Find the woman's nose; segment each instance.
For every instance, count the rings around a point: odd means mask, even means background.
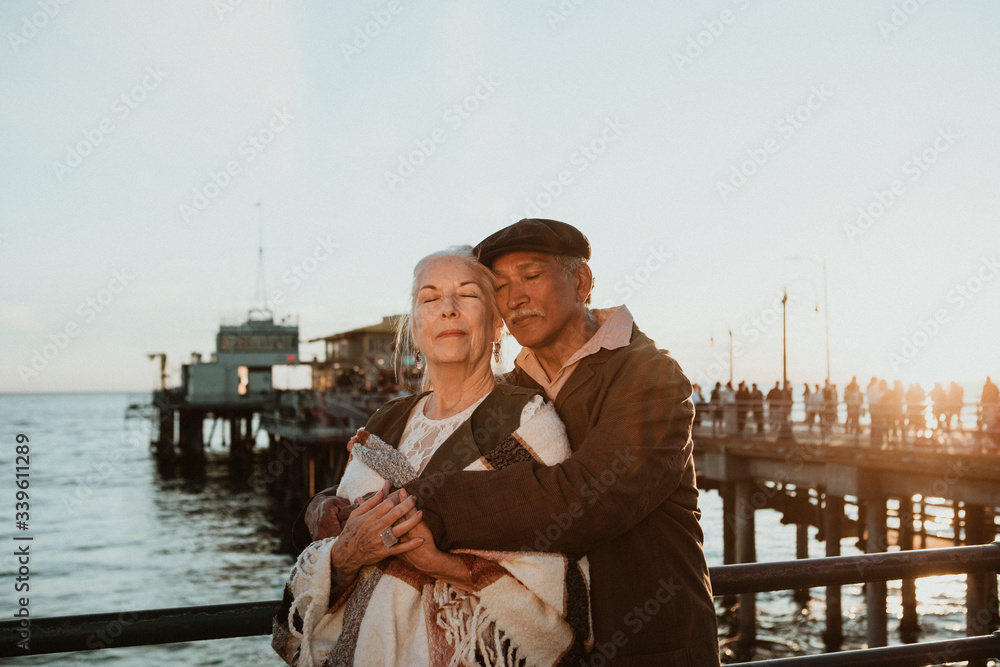
[[[454,295],[443,295],[441,303],[441,316],[447,318],[457,316],[457,301]]]

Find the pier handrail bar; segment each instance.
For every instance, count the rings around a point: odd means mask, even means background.
[[[18,621],[7,621],[0,624],[0,657],[8,657],[114,648],[264,635],[272,632],[272,621],[280,605],[280,600],[266,601],[91,614],[31,619],[30,628],[30,652],[16,647],[20,625]]]
[[[885,581],[951,574],[993,572],[1000,572],[1000,540],[984,545],[876,553],[848,556],[816,558],[787,561],[714,566],[710,570],[713,592],[717,596],[741,593],[772,591],[869,582]]]
[[[990,635],[886,647],[863,649],[806,656],[797,656],[763,661],[731,663],[725,667],[918,667],[980,659],[990,659],[1000,655],[1000,632],[995,632]]]
[[[263,635],[270,634],[273,620],[281,601],[267,601],[30,619],[30,653],[18,648],[20,621],[0,622],[0,657],[6,657]],[[744,592],[755,592],[955,574],[1000,571],[1000,540],[984,545],[775,562],[717,566],[709,568],[715,596]],[[829,654],[746,664],[819,666],[824,665],[925,665],[933,662],[898,662],[892,653],[880,662],[861,661],[841,662],[811,661],[849,655],[860,656],[898,649],[912,649],[922,656],[935,655],[927,647],[935,646],[938,654],[957,660],[982,657],[979,652],[964,658],[951,658],[951,653],[941,654],[942,647],[953,650],[985,651],[988,658],[1000,654],[1000,633],[995,635],[897,647]]]

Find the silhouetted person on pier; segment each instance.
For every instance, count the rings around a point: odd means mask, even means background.
[[[885,411],[887,423],[887,440],[889,443],[896,442],[902,442],[903,435],[904,413],[904,399],[905,391],[901,380],[895,380],[883,400],[885,404]]]
[[[875,446],[875,435],[871,432],[875,430],[876,423],[875,420],[875,411],[874,407],[879,399],[878,386],[878,378],[872,377],[866,388],[864,395],[870,420],[870,428],[871,444]]]
[[[722,404],[723,394],[721,382],[716,382],[715,386],[710,393],[710,409],[713,431],[722,426]]]
[[[753,383],[749,396],[751,412],[757,427],[757,433],[764,433],[764,395],[758,387],[757,383]]]
[[[827,380],[824,385],[822,392],[822,402],[821,425],[826,432],[832,432],[832,427],[839,421],[837,416],[838,392],[835,384],[832,384]]]
[[[767,407],[771,429],[777,431],[780,427],[781,422],[783,421],[783,393],[780,388],[780,382],[776,381],[774,387],[767,393],[766,398]]]
[[[785,383],[783,393],[783,416],[782,423],[791,421],[793,405],[793,388],[790,381]]]
[[[910,385],[905,395],[907,419],[907,428],[908,432],[913,431],[918,437],[926,428],[925,406],[926,394],[919,382],[915,382]]]
[[[823,406],[823,396],[820,388],[818,384],[815,385],[815,390],[809,393],[809,385],[806,383],[803,399],[805,407],[805,421],[808,425],[808,429],[811,433],[813,425],[821,415]],[[820,427],[822,430],[822,423]]]
[[[845,432],[848,434],[858,434],[860,430],[859,420],[863,403],[863,397],[856,376],[852,376],[851,382],[845,387],[844,394],[844,400],[846,407],[846,415]]]
[[[693,427],[700,427],[703,414],[707,407],[705,400],[702,395],[700,384],[694,383],[692,389],[692,402],[694,405],[694,416]]]
[[[963,408],[964,400],[964,390],[961,385],[954,381],[949,384],[947,395],[947,406],[948,410],[946,420],[949,429],[953,427],[953,423],[957,417],[958,429],[962,430],[962,423],[961,412]]]
[[[886,407],[884,399],[889,390],[886,380],[872,379],[877,382],[874,387],[869,389],[868,394],[869,411],[871,419],[870,440],[872,446],[876,448],[881,448],[884,444],[886,427]]]
[[[803,423],[809,423],[811,432],[811,426],[813,419],[813,415],[811,412],[811,397],[812,391],[808,383],[804,383],[803,395],[802,395],[804,414],[804,419]]]
[[[736,404],[737,426],[737,432],[742,434],[744,430],[748,411],[750,407],[750,393],[746,385],[745,381],[741,381],[739,384],[734,396]]]
[[[929,394],[932,404],[932,408],[935,425],[935,430],[947,430],[946,418],[947,412],[947,394],[940,382],[936,382]]]
[[[720,425],[724,425],[728,431],[735,431],[737,426],[736,403],[735,391],[731,381],[725,384],[720,391],[719,396],[720,401],[719,406],[719,417]]]
[[[981,410],[979,424],[980,430],[985,430],[995,445],[1000,444],[1000,435],[998,435],[998,415],[1000,415],[1000,389],[992,382],[990,377],[987,376],[982,392],[980,403],[981,403]]]

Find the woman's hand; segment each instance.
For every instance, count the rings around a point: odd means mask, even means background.
[[[400,558],[416,569],[434,578],[443,580],[467,591],[474,590],[469,570],[464,561],[460,556],[439,550],[434,541],[433,535],[427,525],[421,520],[399,539],[405,544],[418,543],[415,548],[400,554]],[[405,489],[399,492],[402,498],[407,498]],[[421,513],[412,511],[408,520]]]
[[[376,563],[388,557],[399,555],[418,548],[423,544],[423,539],[417,538],[386,547],[382,537],[382,532],[388,529],[398,538],[420,523],[422,514],[418,511],[414,511],[415,497],[409,496],[397,505],[386,498],[392,486],[387,481],[383,488],[351,513],[331,551],[331,563],[342,580],[351,580],[363,566]]]

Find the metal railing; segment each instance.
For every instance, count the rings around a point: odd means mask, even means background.
[[[695,435],[739,435],[743,437],[773,439],[782,436],[782,423],[790,423],[794,428],[795,437],[809,437],[825,442],[829,440],[848,441],[868,445],[874,442],[907,446],[919,445],[928,446],[965,443],[970,449],[982,452],[1000,453],[1000,405],[976,403],[937,405],[927,402],[911,405],[905,403],[878,407],[874,413],[865,405],[851,407],[842,401],[810,409],[800,400],[791,403],[783,402],[779,404],[729,400],[721,403],[696,403]]]
[[[276,600],[260,602],[32,619],[30,623],[30,653],[18,648],[17,644],[24,629],[19,621],[0,622],[0,657],[6,657],[263,635],[271,634],[273,618],[281,602]],[[775,562],[717,566],[709,569],[715,596],[733,594],[882,581],[954,574],[1000,572],[1000,541],[986,545]],[[756,667],[800,665],[804,667],[873,665],[923,665],[1000,657],[1000,631],[989,635],[908,645],[787,658],[739,664]]]
[[[985,660],[1000,656],[1000,633],[995,631],[992,635],[908,645],[857,650],[803,657],[793,657],[745,663],[730,663],[729,667],[917,667],[974,660]]]

